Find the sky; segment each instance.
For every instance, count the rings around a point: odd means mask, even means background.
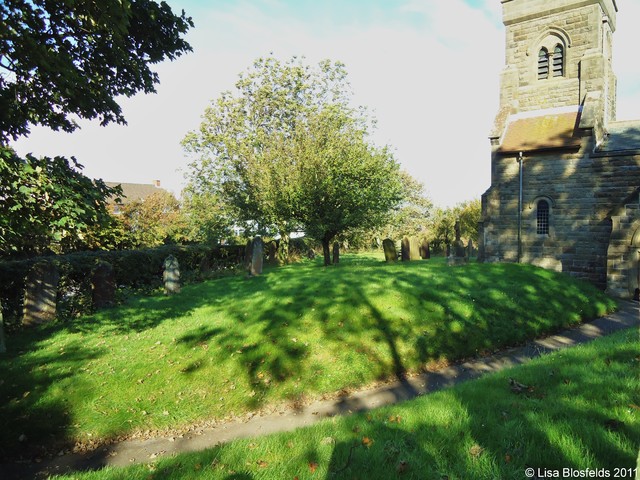
[[[324,59],[345,62],[356,104],[366,106],[378,120],[372,139],[378,146],[389,145],[403,168],[424,184],[427,195],[437,206],[446,207],[477,198],[490,186],[490,151],[488,135],[499,106],[499,75],[504,66],[504,31],[499,0],[166,0],[175,12],[186,11],[196,25],[186,36],[194,51],[174,61],[154,66],[160,77],[157,93],[119,99],[128,124],[101,127],[98,122],[80,121],[81,129],[70,134],[35,126],[29,136],[13,143],[19,154],[76,156],[86,176],[112,182],[151,183],[154,179],[179,196],[189,161],[179,143],[188,132],[198,128],[204,109],[224,91],[233,90],[239,74],[247,70],[257,58],[272,55],[284,61],[295,55],[304,57],[310,65]],[[619,8],[614,44],[614,70],[618,78],[618,119],[640,119],[640,64],[637,52],[640,41],[640,31],[634,23],[640,16],[640,0],[616,0]]]

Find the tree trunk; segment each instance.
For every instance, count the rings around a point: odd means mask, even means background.
[[[2,308],[2,304],[0,301],[0,353],[5,353],[6,351],[6,346],[4,330],[4,326]]]
[[[277,260],[280,265],[287,264],[289,261],[289,247],[290,239],[289,232],[285,232],[279,231],[280,237],[279,245],[277,251]]]
[[[322,239],[323,254],[324,260],[324,266],[329,266],[331,265],[331,261],[330,240],[332,240],[326,237]]]

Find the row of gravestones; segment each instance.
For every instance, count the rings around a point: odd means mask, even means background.
[[[277,264],[277,251],[278,245],[276,241],[272,240],[265,245],[265,244],[260,236],[257,236],[252,239],[248,240],[246,244],[244,262],[245,268],[250,276],[256,276],[262,274],[265,252],[265,248],[267,251],[267,259],[268,263],[273,265]],[[334,242],[332,253],[333,257],[332,260],[333,264],[339,264],[339,242]],[[307,255],[310,259],[315,258],[315,252],[310,249]]]
[[[386,262],[396,262],[399,256],[402,261],[409,261],[423,259],[429,259],[431,255],[430,252],[429,242],[425,239],[420,240],[416,237],[405,237],[401,241],[400,255],[398,255],[395,242],[388,238],[382,241]]]
[[[58,287],[60,276],[55,264],[48,262],[40,262],[35,264],[26,277],[22,325],[33,325],[43,323],[54,319],[56,315]],[[111,306],[115,303],[116,287],[115,273],[112,265],[107,262],[101,262],[92,270],[91,281],[92,304],[95,309]],[[179,264],[175,256],[169,255],[163,265],[163,279],[165,294],[170,295],[180,292],[180,277]]]

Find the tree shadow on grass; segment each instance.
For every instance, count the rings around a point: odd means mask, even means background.
[[[69,406],[66,402],[64,390],[65,380],[73,377],[76,371],[89,361],[102,355],[102,349],[87,349],[85,345],[77,342],[66,346],[54,353],[45,354],[35,351],[15,350],[31,346],[15,342],[7,355],[0,358],[0,368],[4,372],[0,384],[0,411],[3,426],[0,430],[0,461],[11,459],[31,460],[35,458],[41,458],[47,453],[64,449],[73,444],[73,439],[67,436],[67,430],[73,422]],[[43,392],[50,389],[59,389],[58,396],[45,402],[41,401]],[[50,373],[49,366],[55,363],[62,367],[55,369],[55,374]],[[19,356],[21,361],[16,361]]]

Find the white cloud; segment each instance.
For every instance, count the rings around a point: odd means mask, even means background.
[[[232,89],[239,73],[246,70],[257,57],[272,53],[281,58],[303,54],[311,64],[325,58],[343,61],[347,67],[357,102],[374,110],[378,121],[377,142],[393,146],[402,165],[423,182],[436,204],[447,205],[477,197],[490,185],[489,129],[498,107],[499,74],[504,62],[504,34],[500,22],[500,4],[495,0],[475,1],[479,8],[472,8],[463,0],[410,0],[394,2],[363,4],[369,15],[348,16],[330,9],[341,3],[314,4],[314,15],[305,15],[303,10],[295,10],[285,1],[245,0],[241,2],[211,2],[210,8],[197,3],[196,29],[188,35],[195,51],[175,62],[161,65],[158,69],[161,80],[157,95],[139,96],[122,101],[129,127],[101,127],[84,121],[82,130],[71,135],[36,129],[30,138],[18,142],[18,151],[46,155],[76,155],[88,175],[112,181],[147,182],[157,178],[176,193],[181,189],[182,174],[175,171],[187,165],[179,143],[187,131],[197,127],[205,107],[223,91]],[[638,0],[620,2],[619,30],[615,38],[616,68],[621,86],[637,83],[640,75],[633,51],[638,42],[632,20],[640,17]],[[623,94],[619,96],[627,106],[639,101],[640,91],[634,97]],[[174,10],[185,9],[189,14],[189,6],[172,0]],[[355,8],[353,3],[343,2],[346,7]],[[624,43],[634,46],[627,49],[620,47]]]

